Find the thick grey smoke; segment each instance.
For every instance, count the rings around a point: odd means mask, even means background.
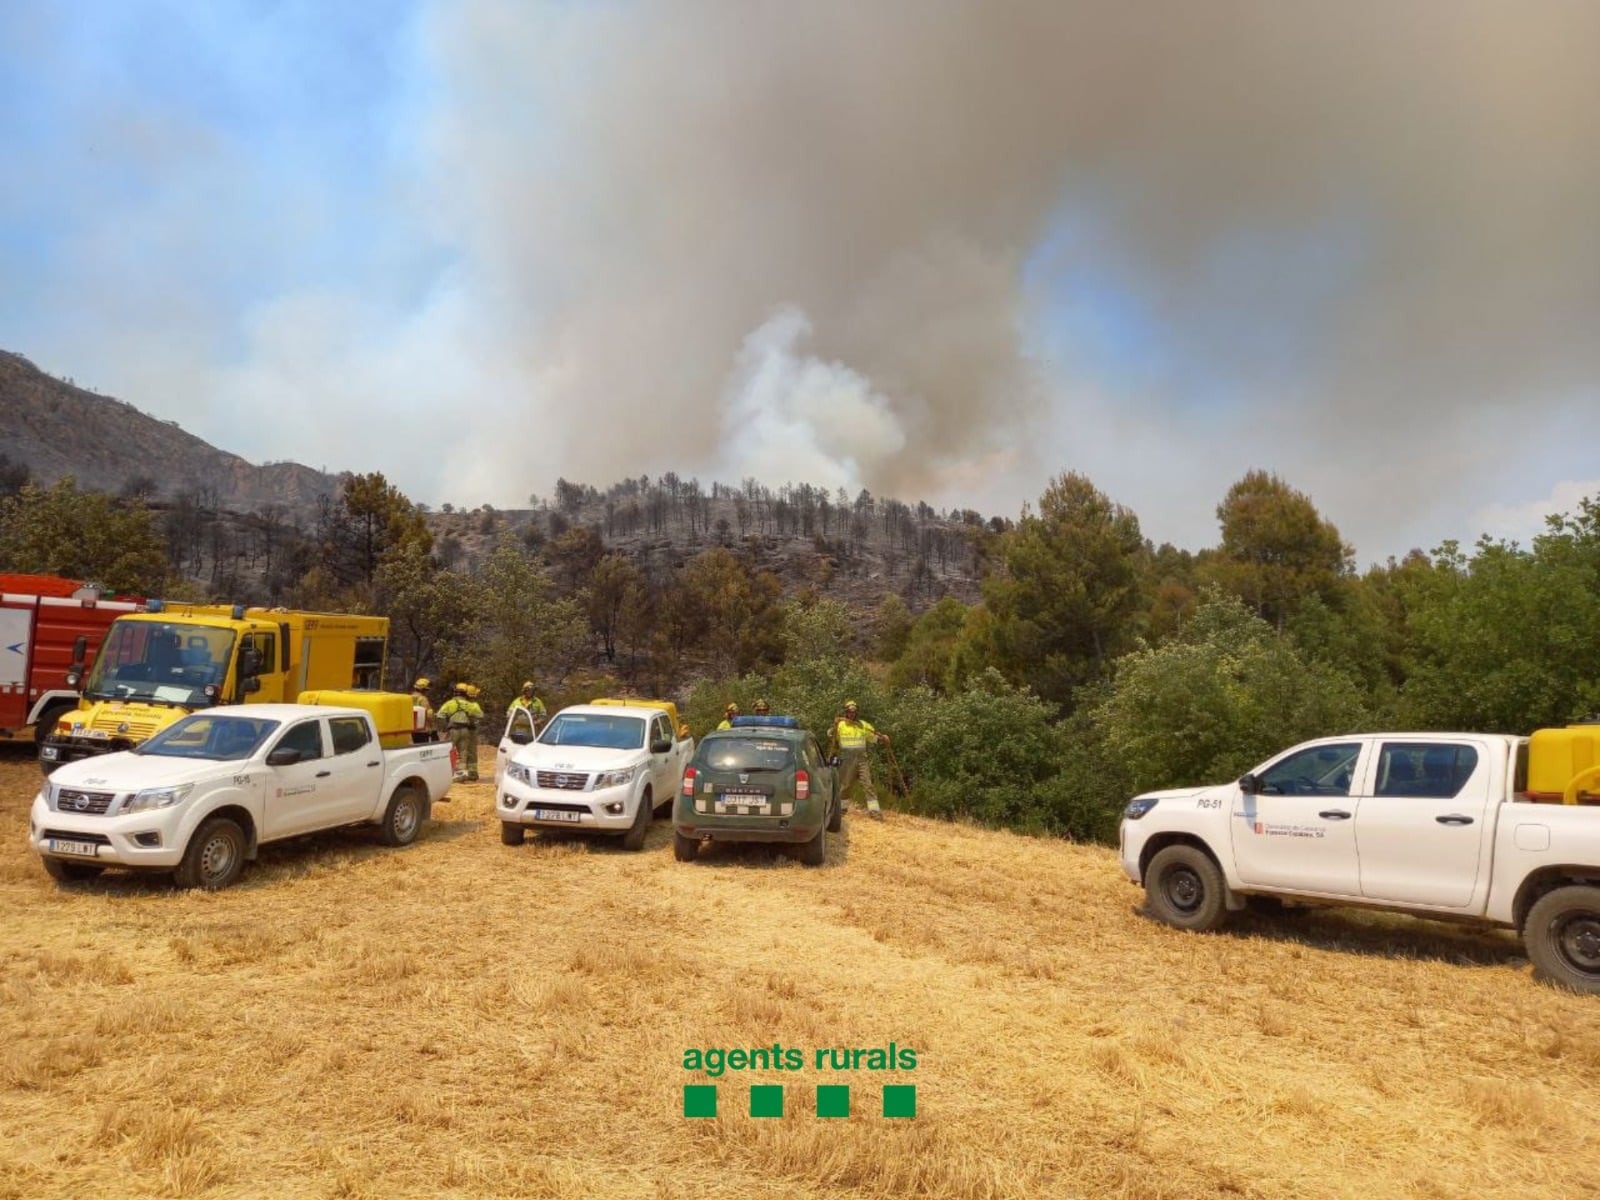
[[[1600,360],[1600,6],[1587,0],[1312,3],[754,2],[529,6],[485,0],[441,7],[433,27],[452,104],[428,136],[459,191],[443,219],[471,244],[493,339],[517,349],[522,427],[494,468],[519,487],[531,469],[596,481],[669,466],[853,483],[912,497],[981,478],[1077,466],[1139,495],[1138,474],[1156,466],[1182,475],[1188,434],[1226,427],[1240,451],[1189,504],[1204,513],[1249,465],[1283,468],[1335,515],[1371,491],[1382,445],[1409,440],[1417,450],[1383,484],[1385,509],[1451,497],[1464,470],[1493,467],[1509,407],[1593,404]],[[1078,378],[1083,340],[1029,353],[1054,304],[1081,287],[1090,306],[1109,281],[1139,313],[1128,372],[1118,380]],[[1084,413],[1084,440],[1071,437],[1075,410],[1091,393],[1115,413]],[[1035,452],[1045,434],[1058,437],[1050,460]]]

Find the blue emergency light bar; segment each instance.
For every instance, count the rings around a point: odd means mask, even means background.
[[[792,729],[801,728],[798,718],[791,716],[763,715],[741,715],[733,718],[731,723],[733,727],[758,727],[762,726]]]

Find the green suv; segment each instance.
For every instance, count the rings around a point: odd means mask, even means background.
[[[677,861],[693,861],[701,842],[774,842],[798,845],[800,861],[813,867],[825,862],[827,834],[841,830],[842,816],[834,766],[822,753],[815,738],[791,717],[735,717],[732,728],[710,732],[700,743],[684,775],[674,814],[674,850]]]

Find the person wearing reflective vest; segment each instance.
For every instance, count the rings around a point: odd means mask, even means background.
[[[431,737],[434,721],[434,714],[429,695],[431,681],[425,677],[420,677],[414,682],[411,694],[413,707],[413,733]]]
[[[877,731],[873,725],[861,719],[856,701],[847,700],[843,715],[834,722],[832,741],[837,749],[840,760],[838,783],[839,793],[842,799],[858,780],[866,800],[869,814],[873,819],[882,820],[883,816],[871,778],[868,749],[874,743],[889,745],[889,735]]]
[[[725,707],[724,718],[716,727],[717,730],[727,730],[733,728],[732,723],[733,719],[740,715],[740,711],[736,703],[730,703]]]
[[[472,698],[473,686],[463,682],[455,684],[454,695],[437,709],[437,717],[447,731],[458,756],[457,780],[475,781],[479,779],[477,757],[477,728],[484,715],[481,706]]]
[[[511,709],[523,708],[528,710],[536,732],[546,719],[546,707],[542,699],[534,695],[534,685],[532,681],[525,681],[521,687],[520,693],[511,703]]]

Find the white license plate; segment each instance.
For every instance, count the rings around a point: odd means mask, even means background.
[[[48,839],[47,847],[51,853],[69,855],[89,857],[97,857],[98,847],[96,843],[65,840],[59,839]]]
[[[581,819],[582,813],[557,810],[535,809],[530,811],[533,819],[543,821],[578,823]]]
[[[722,799],[730,803],[744,804],[765,803],[768,798],[766,793],[758,791],[744,791],[733,789],[726,789],[719,795]]]

